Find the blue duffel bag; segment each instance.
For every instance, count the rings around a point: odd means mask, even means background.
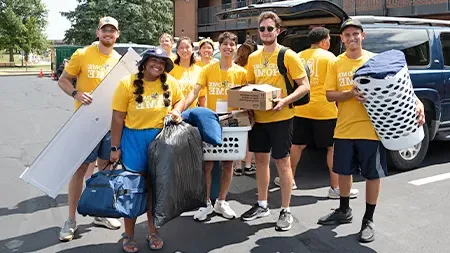
[[[147,211],[147,190],[146,179],[143,175],[122,169],[116,169],[118,164],[114,164],[112,170],[108,170],[100,171],[92,175],[86,182],[86,187],[83,192],[79,201],[77,209],[78,213],[84,216],[115,218],[136,218]]]

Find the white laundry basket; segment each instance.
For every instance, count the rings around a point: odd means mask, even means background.
[[[244,159],[246,154],[247,146],[248,133],[251,129],[250,125],[243,127],[222,127],[222,145],[213,145],[203,142],[203,146],[204,158],[205,161],[235,161]]]
[[[413,146],[421,142],[424,137],[424,132],[423,127],[418,125],[416,113],[416,98],[406,64],[395,76],[388,77],[385,79],[377,79],[366,76],[356,77],[354,80],[359,92],[363,93],[366,100],[364,104],[370,119],[381,141],[386,148],[390,150],[402,150]]]

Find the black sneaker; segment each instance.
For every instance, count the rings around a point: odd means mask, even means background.
[[[361,229],[359,233],[359,241],[363,243],[366,243],[371,242],[375,240],[375,225],[373,221],[367,219],[363,219]]]
[[[247,211],[243,214],[241,215],[241,219],[246,220],[244,221],[249,221],[253,220],[257,218],[268,216],[270,213],[270,211],[268,207],[264,208],[258,205],[260,204],[257,203],[253,205],[252,208]]]
[[[241,167],[240,168],[240,163],[238,162],[233,162],[234,171],[234,175],[236,176],[240,176],[243,175],[243,171]]]
[[[352,209],[349,208],[347,211],[343,211],[339,208],[327,215],[322,217],[318,220],[318,224],[323,225],[336,225],[350,223],[352,222]]]
[[[234,170],[234,174],[235,176],[239,176],[243,175],[243,170],[240,168],[236,168],[235,166]]]
[[[293,222],[293,218],[290,212],[287,212],[287,211],[283,209],[280,213],[275,229],[278,231],[287,231],[291,229],[291,225]]]
[[[252,175],[256,173],[256,168],[254,164],[253,164],[249,167],[244,167],[244,173],[247,175]]]

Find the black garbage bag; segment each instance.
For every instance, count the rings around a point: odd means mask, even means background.
[[[198,129],[186,123],[175,124],[170,122],[166,119],[165,126],[149,147],[148,151],[149,155],[149,176],[151,184],[152,210],[156,227],[160,227],[169,221],[179,216],[181,213],[195,209],[204,205],[206,197],[206,184],[202,166],[203,166],[203,146],[200,134]]]

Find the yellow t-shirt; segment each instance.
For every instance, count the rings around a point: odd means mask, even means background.
[[[201,85],[202,89],[205,87],[207,92],[206,97],[207,100],[206,107],[216,112],[216,106],[219,101],[222,105],[228,101],[227,90],[234,87],[243,85],[247,84],[246,75],[246,70],[243,68],[233,63],[232,67],[227,70],[221,70],[220,66],[220,62],[215,62],[208,65],[204,67],[199,79],[198,84]],[[230,112],[236,108],[228,107],[228,112]]]
[[[307,105],[297,106],[294,108],[295,116],[300,117],[318,120],[337,119],[337,108],[335,102],[329,102],[326,98],[326,93],[324,84],[327,72],[328,63],[336,58],[332,52],[319,48],[314,49],[308,49],[303,51],[298,54],[300,57],[303,65],[307,64],[310,70],[310,101]]]
[[[204,64],[201,60],[196,61],[196,62],[195,64],[201,67],[203,67],[212,63],[218,62],[219,61],[215,58],[212,58],[208,64]]]
[[[91,45],[81,49],[77,49],[64,69],[69,75],[77,77],[76,87],[77,91],[90,93],[97,87],[112,68],[116,65],[120,58],[120,54],[113,50],[113,52],[109,55],[102,54],[99,50],[97,45]],[[77,110],[82,104],[75,99],[75,110]]]
[[[334,137],[338,139],[355,139],[378,140],[379,139],[371,122],[364,106],[358,102],[354,97],[345,101],[338,102],[338,111],[337,124],[335,130]],[[362,56],[357,59],[349,59],[344,52],[336,58],[338,59],[329,63],[327,75],[325,81],[327,91],[347,91],[351,90],[354,84],[353,77],[355,71],[369,60],[374,54],[368,51],[364,51]]]
[[[143,102],[139,104],[135,103],[136,95],[134,94],[135,88],[133,84],[137,77],[135,74],[131,74],[121,80],[115,92],[112,105],[113,110],[127,113],[125,119],[125,126],[131,129],[163,128],[164,122],[164,117],[171,111],[174,104],[185,98],[184,97],[176,81],[171,75],[167,75],[167,80],[166,82],[169,86],[171,104],[169,107],[165,107],[161,80],[159,78],[156,80],[151,82],[143,80],[144,84]]]
[[[169,74],[173,76],[177,81],[185,97],[187,97],[189,94],[194,88],[198,81],[202,68],[194,64],[188,68],[185,68],[177,64],[175,64],[173,69]],[[198,102],[198,98],[196,98],[189,108],[192,108],[197,106]],[[200,92],[199,97],[202,97],[206,95],[206,89],[202,89]]]
[[[278,54],[281,48],[279,45],[273,53],[266,53],[261,49],[257,50],[249,56],[247,68],[247,79],[249,84],[268,84],[281,89],[282,91],[281,98],[286,97],[287,93],[285,81],[282,75],[278,72],[277,61]],[[259,123],[265,123],[276,122],[290,119],[294,117],[294,109],[286,105],[279,111],[267,110],[269,111],[256,110],[254,111],[255,117],[255,121]],[[299,79],[306,76],[306,72],[301,61],[299,56],[293,50],[287,50],[285,54],[284,61],[286,68],[291,79]],[[266,60],[268,64],[264,64]]]

